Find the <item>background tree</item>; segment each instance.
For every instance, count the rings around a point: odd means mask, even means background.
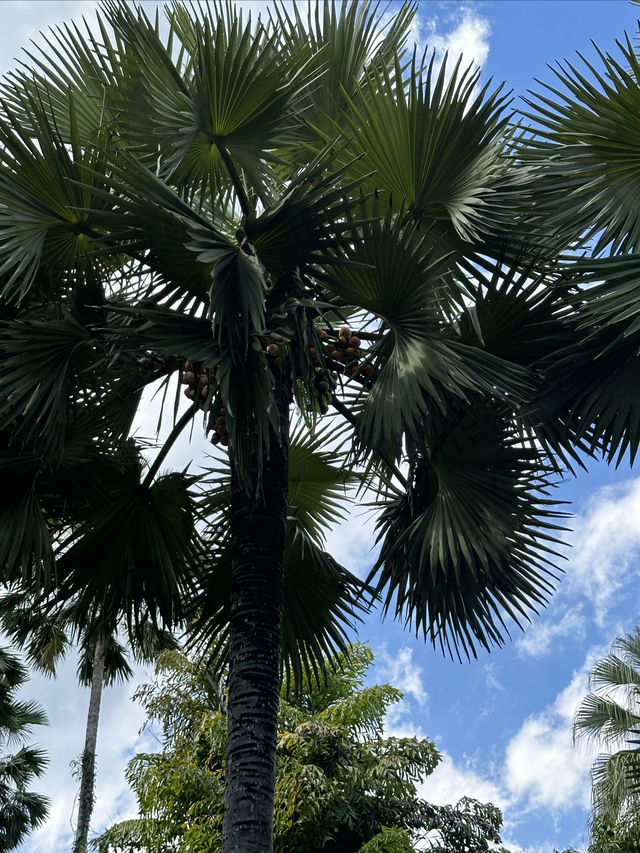
[[[595,665],[590,674],[590,682],[593,689],[583,700],[575,716],[574,729],[576,735],[594,738],[603,746],[613,747],[613,751],[600,754],[595,761],[592,770],[592,821],[599,826],[598,834],[602,843],[607,831],[636,813],[640,799],[640,627],[632,632],[616,640],[609,655]]]
[[[544,158],[527,157],[527,139],[510,126],[502,89],[478,88],[478,74],[404,53],[414,7],[404,6],[386,23],[368,3],[321,4],[307,18],[278,6],[265,21],[248,23],[230,4],[168,5],[165,28],[128,3],[105,0],[96,29],[63,26],[2,86],[0,114],[0,409],[0,470],[16,483],[16,493],[0,499],[0,564],[7,582],[28,576],[58,600],[74,599],[80,614],[137,620],[146,612],[168,627],[183,620],[194,586],[201,595],[198,623],[230,661],[224,853],[270,851],[284,616],[290,581],[284,576],[287,539],[314,551],[323,625],[299,619],[293,653],[313,671],[355,604],[348,573],[324,552],[322,533],[331,518],[289,511],[290,419],[306,421],[308,460],[333,452],[332,469],[359,464],[376,506],[380,551],[369,580],[385,609],[452,654],[468,655],[503,642],[508,618],[521,624],[551,591],[558,509],[548,492],[555,472],[585,453],[636,451],[639,435],[631,386],[592,369],[601,320],[585,310],[582,288],[590,273],[560,253],[582,236],[583,220],[551,222],[544,205],[550,193]],[[201,412],[231,486],[212,487],[210,474],[159,473],[170,448]],[[144,386],[163,382],[174,426],[151,466],[129,434]],[[201,534],[198,480],[206,480],[216,501],[226,496],[228,511],[209,505],[210,515],[224,520],[213,540]],[[330,408],[336,417],[321,447],[313,430]],[[175,383],[180,378],[190,401],[181,413]]]
[[[496,807],[465,798],[455,806],[432,806],[419,798],[416,788],[436,767],[440,755],[427,739],[384,737],[384,718],[389,706],[403,698],[401,692],[389,685],[362,686],[373,657],[368,647],[357,645],[325,670],[327,679],[307,681],[297,696],[283,692],[279,724],[274,847],[277,853],[346,853],[382,851],[401,853],[426,847],[440,853],[480,853],[499,840],[501,813]],[[225,690],[207,669],[193,663],[177,651],[160,654],[154,683],[139,688],[137,696],[148,714],[147,724],[161,728],[163,749],[160,753],[135,755],[126,774],[138,800],[140,817],[111,827],[94,843],[103,852],[122,849],[176,850],[182,853],[219,850],[222,842],[226,725],[224,717]]]
[[[81,625],[77,623],[73,601],[54,607],[44,605],[33,590],[17,587],[0,595],[0,624],[4,632],[19,649],[26,651],[28,664],[48,676],[55,676],[58,666],[76,640],[79,653],[77,672],[79,684],[90,688],[84,747],[77,763],[77,772],[79,777],[78,812],[73,853],[83,853],[87,848],[90,821],[94,803],[96,752],[101,700],[103,688],[131,678],[133,674],[124,646],[119,641],[116,628],[106,633],[103,621],[98,617],[95,623]],[[160,629],[149,619],[143,621],[129,638],[134,658],[140,662],[152,662],[161,649],[176,647],[176,642],[169,633]]]
[[[607,819],[603,817],[594,819],[590,826],[590,844],[587,853],[633,853],[640,848],[640,820],[637,811],[627,811],[616,820]]]
[[[30,831],[42,824],[46,818],[48,810],[48,801],[46,797],[28,790],[34,780],[43,773],[47,760],[43,750],[23,744],[30,735],[32,726],[47,724],[46,715],[36,703],[20,701],[15,696],[27,679],[26,670],[17,658],[5,649],[0,649],[0,851],[12,850],[25,840]],[[6,750],[22,743],[18,752],[7,753]]]

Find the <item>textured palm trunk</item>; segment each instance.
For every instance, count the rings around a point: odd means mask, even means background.
[[[99,636],[94,650],[92,678],[84,748],[81,760],[81,778],[78,802],[78,818],[73,849],[73,853],[85,853],[88,849],[88,836],[94,801],[95,764],[97,736],[104,676],[105,656],[105,641],[103,636]]]
[[[283,382],[276,390],[276,399],[281,423],[282,443],[280,447],[274,445],[264,468],[264,487],[259,499],[249,496],[233,471],[232,478],[232,530],[233,552],[229,649],[228,730],[223,848],[224,853],[271,853],[273,846],[273,821],[277,724],[279,704],[283,591],[283,575],[288,482],[288,423],[289,393]]]

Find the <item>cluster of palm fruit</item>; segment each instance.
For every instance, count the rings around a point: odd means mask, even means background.
[[[185,396],[194,401],[204,411],[208,410],[210,387],[210,382],[207,369],[190,361],[186,360],[183,366],[183,370],[181,376],[181,382],[187,386],[184,391]]]
[[[175,367],[177,360],[177,356],[165,356],[152,351],[150,354],[140,359],[139,364],[144,370],[159,376],[164,375],[169,372]]]
[[[212,444],[216,445],[220,444],[226,447],[229,443],[229,434],[227,428],[226,413],[226,409],[224,406],[220,408],[218,417],[215,422],[213,434],[211,440]]]
[[[327,351],[329,361],[349,378],[357,373],[368,376],[373,369],[370,363],[361,364],[364,353],[361,347],[361,339],[357,334],[353,333],[349,327],[344,326],[337,331],[318,329],[318,336],[325,346]],[[310,353],[313,359],[318,359],[318,354],[315,347],[310,347]]]

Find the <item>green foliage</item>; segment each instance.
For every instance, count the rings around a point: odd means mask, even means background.
[[[637,712],[640,693],[640,628],[636,627],[634,631],[616,640],[609,654],[595,665],[590,674],[591,692],[584,698],[575,716],[574,731],[577,736],[586,736],[597,740],[604,749],[609,746],[614,748],[612,752],[600,752],[592,767],[592,784],[593,820],[600,828],[601,835],[607,825],[615,827],[618,821],[628,820],[629,813],[637,809],[640,802],[640,752],[638,738],[640,716]]]
[[[636,810],[631,809],[614,820],[603,817],[594,819],[591,825],[591,838],[588,853],[635,853],[640,847],[640,817]]]
[[[499,840],[501,813],[496,807],[465,798],[455,806],[435,807],[418,798],[416,788],[433,770],[440,759],[437,750],[428,739],[385,737],[383,727],[387,709],[402,698],[401,692],[389,685],[364,686],[364,679],[373,659],[370,649],[358,644],[325,667],[325,678],[304,677],[300,692],[294,695],[283,693],[279,723],[274,843],[276,853],[350,853],[413,853],[417,844],[430,843],[437,853],[480,853]],[[137,696],[147,711],[148,724],[161,728],[163,748],[160,753],[136,755],[129,765],[126,777],[137,795],[140,819],[116,824],[94,842],[100,851],[156,849],[191,853],[220,850],[224,784],[226,725],[224,690],[208,671],[174,650],[159,655],[156,681],[139,689]]]
[[[283,666],[296,685],[320,672],[326,655],[346,648],[349,628],[360,610],[379,598],[386,610],[455,656],[504,643],[510,620],[521,626],[552,592],[562,512],[549,493],[559,472],[587,454],[618,462],[640,448],[636,382],[640,370],[635,249],[640,231],[636,186],[638,61],[629,40],[619,61],[603,55],[604,74],[589,66],[595,85],[570,65],[559,72],[561,90],[537,99],[538,131],[523,134],[510,118],[502,86],[477,88],[478,73],[405,53],[415,6],[405,3],[388,22],[373,3],[320,3],[307,17],[276,5],[260,22],[250,22],[233,3],[169,4],[164,25],[125,0],[103,0],[95,26],[62,26],[0,85],[0,474],[15,487],[0,494],[0,583],[25,585],[43,605],[72,604],[76,623],[113,629],[124,621],[137,634],[146,622],[190,626],[219,670],[229,647],[229,613],[244,591],[231,588],[231,566],[252,556],[239,553],[230,526],[233,478],[236,505],[264,500],[266,462],[279,457],[293,469],[284,553],[283,631]],[[365,586],[324,549],[325,532],[350,502],[342,492],[359,462],[361,494],[375,513],[381,553]],[[210,470],[164,471],[166,454],[199,413],[216,449]],[[133,425],[146,388],[160,392],[169,435],[150,465]],[[366,843],[404,844],[372,806]],[[332,776],[309,763],[299,785],[330,800]],[[199,783],[198,761],[171,783],[179,792]],[[288,419],[304,423],[288,451]],[[381,786],[382,758],[367,783]],[[180,380],[190,400],[181,410]]]
[[[475,72],[412,59],[403,52],[415,8],[407,3],[386,23],[372,4],[322,4],[308,18],[277,7],[258,25],[231,4],[169,5],[165,29],[129,3],[107,0],[98,14],[98,29],[67,26],[48,36],[48,48],[2,84],[0,183],[0,469],[23,474],[9,504],[0,503],[0,560],[4,578],[54,586],[54,568],[82,618],[92,618],[97,608],[135,623],[146,612],[171,626],[184,618],[194,581],[216,574],[195,525],[220,520],[204,514],[195,494],[217,488],[207,474],[144,470],[140,443],[129,438],[142,391],[155,383],[172,403],[176,434],[191,421],[171,383],[195,365],[207,397],[199,400],[210,436],[224,406],[230,468],[257,495],[265,460],[281,438],[274,397],[276,385],[286,384],[306,423],[309,475],[318,474],[330,445],[336,488],[355,448],[376,495],[382,553],[373,590],[393,613],[454,654],[502,643],[508,617],[521,623],[552,589],[557,507],[547,494],[551,471],[578,449],[602,447],[565,429],[571,417],[547,395],[559,352],[587,338],[579,300],[565,302],[565,263],[539,229],[535,197],[537,168],[516,155],[502,87],[477,89]],[[357,592],[343,565],[323,552],[323,537],[335,514],[321,495],[314,506],[312,481],[293,497],[287,544],[307,559],[299,578],[317,578],[310,629],[290,571],[286,648],[296,650],[298,679],[309,655],[311,668],[344,643]],[[215,608],[208,613],[213,650],[225,649],[225,604],[203,598]],[[352,356],[332,355],[343,322],[364,335]],[[636,447],[631,414],[612,427],[622,447]],[[317,424],[332,404],[345,424]],[[222,575],[230,553],[222,540],[215,554]],[[408,456],[412,468],[406,480],[395,465]],[[575,387],[565,368],[556,383]]]
[[[46,715],[35,702],[18,701],[15,694],[27,680],[26,670],[15,656],[5,649],[0,649],[0,852],[12,850],[22,843],[30,832],[45,821],[48,811],[48,798],[28,790],[35,779],[43,774],[48,759],[42,749],[24,745],[24,741],[29,737],[32,726],[47,724]],[[6,753],[7,749],[23,743],[18,752]]]

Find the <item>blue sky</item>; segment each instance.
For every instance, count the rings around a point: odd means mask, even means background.
[[[601,464],[560,486],[557,497],[573,501],[574,517],[565,575],[548,609],[521,633],[514,628],[512,643],[469,663],[450,662],[393,623],[372,615],[360,630],[360,638],[371,643],[377,657],[372,680],[389,681],[405,691],[406,700],[387,721],[389,732],[430,736],[445,756],[441,765],[424,786],[424,796],[436,802],[452,801],[465,794],[500,804],[505,814],[504,840],[515,853],[548,853],[570,846],[585,850],[590,755],[587,749],[575,749],[571,742],[571,722],[577,703],[586,690],[586,672],[618,634],[632,628],[639,612],[640,538],[640,478],[624,464],[616,471]],[[554,83],[547,63],[574,58],[577,50],[593,60],[592,38],[604,50],[612,50],[625,29],[634,36],[640,7],[622,0],[486,0],[464,3],[421,1],[415,36],[420,45],[463,54],[481,64],[483,79],[505,80],[516,100],[530,88],[541,89],[535,78]],[[27,687],[28,696],[37,696],[48,711],[52,723],[44,738],[52,763],[44,784],[53,800],[51,819],[23,848],[34,853],[56,853],[68,848],[75,786],[69,772],[69,762],[81,752],[87,695],[75,685],[75,661],[69,660],[55,683],[35,676]],[[98,749],[98,783],[94,830],[132,814],[133,802],[123,780],[123,768],[133,751],[156,748],[152,740],[137,734],[144,717],[129,700],[135,686],[132,682],[105,695]],[[43,27],[93,11],[93,0],[31,2],[3,0],[0,36],[0,72],[10,70],[19,51]],[[357,514],[330,538],[334,547],[363,573],[371,563],[371,525]],[[199,454],[201,445],[178,449],[172,461],[176,466]],[[150,419],[139,426],[149,434]],[[264,2],[242,4],[259,9]]]

